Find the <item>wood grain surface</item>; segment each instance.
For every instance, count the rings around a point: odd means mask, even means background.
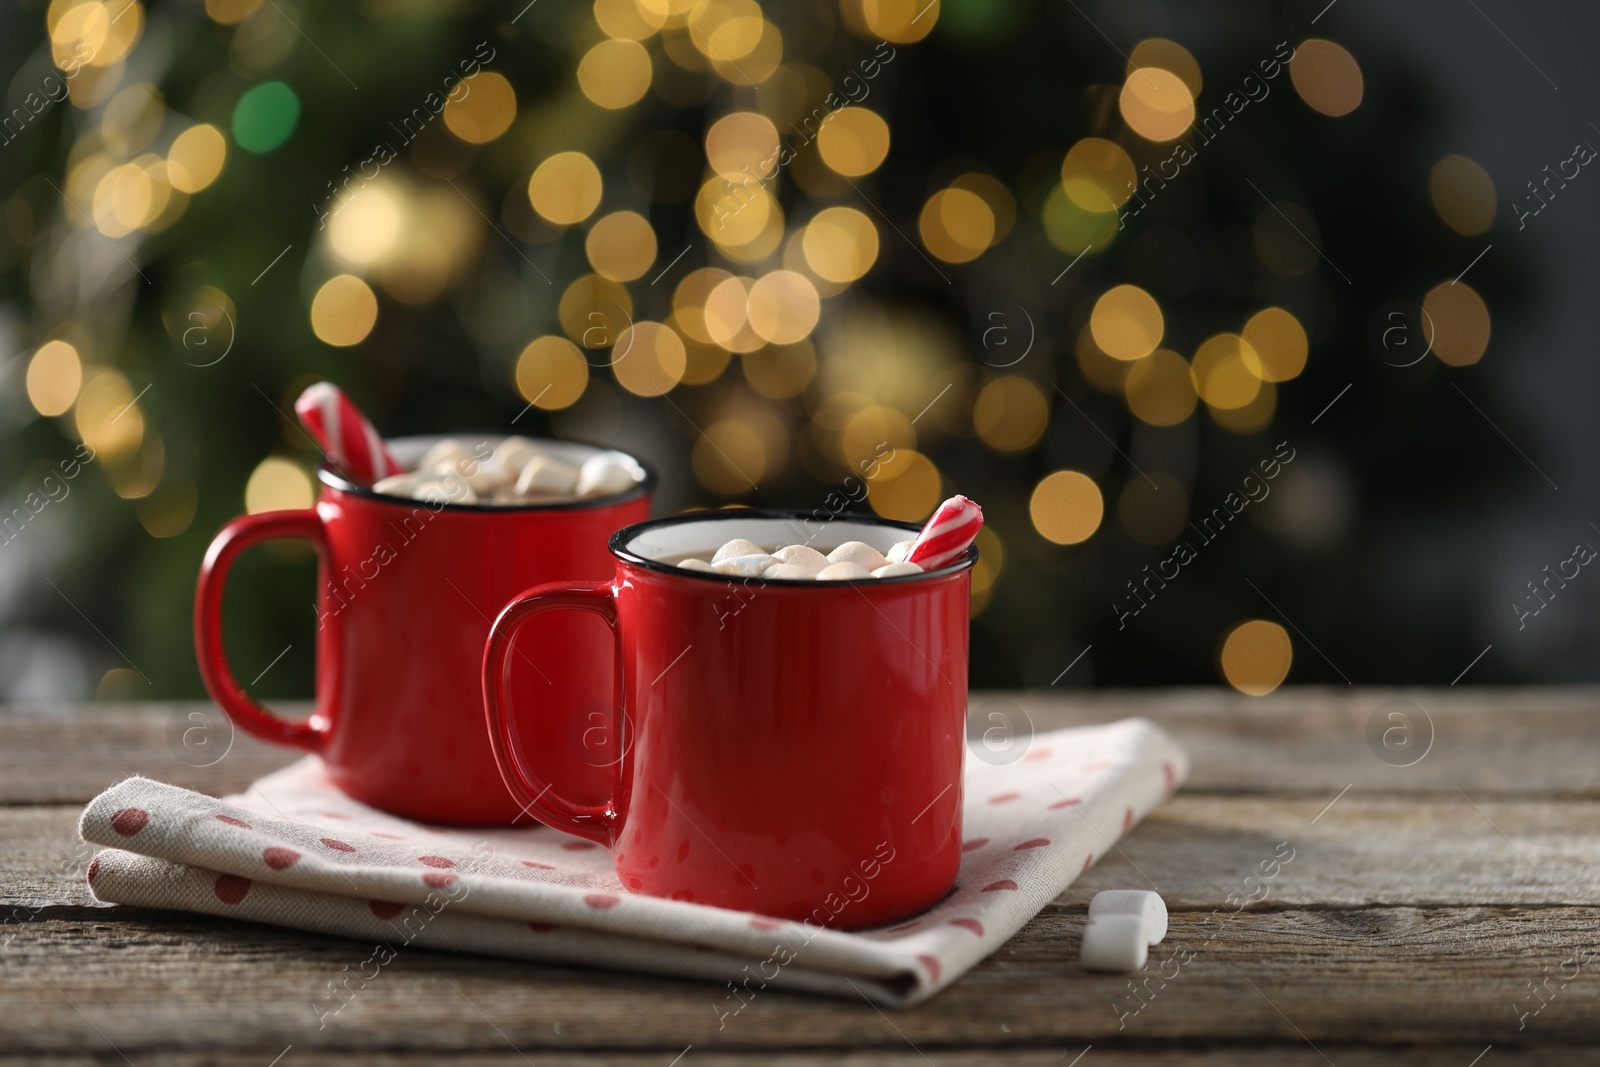
[[[116,779],[136,772],[223,794],[295,757],[238,737],[220,760],[183,743],[183,729],[224,729],[206,705],[104,706],[0,711],[0,1006],[0,1063],[308,1064],[566,1064],[993,1064],[1422,1064],[1458,1067],[1574,1062],[1600,1030],[1600,691],[1385,691],[1292,689],[1257,701],[1211,690],[1126,694],[973,694],[974,725],[994,710],[1038,731],[1144,714],[1171,732],[1194,757],[1192,781],[990,959],[925,1006],[888,1014],[867,1003],[767,991],[719,1029],[714,985],[409,949],[321,1029],[313,1003],[369,950],[356,942],[194,915],[96,905],[82,882],[90,851],[73,833],[82,802]],[[1088,898],[1099,889],[1154,887],[1172,909],[1170,934],[1139,978],[1085,974],[1075,962]],[[1383,745],[1394,708],[1407,715],[1415,747]],[[1294,858],[1263,875],[1287,847]]]

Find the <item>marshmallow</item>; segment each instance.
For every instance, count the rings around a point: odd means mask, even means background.
[[[1157,893],[1137,890],[1112,890],[1096,893],[1089,904],[1088,914],[1091,919],[1103,916],[1118,915],[1132,915],[1140,917],[1144,924],[1149,946],[1159,944],[1166,935],[1168,927],[1168,912],[1163,900]]]
[[[475,455],[463,453],[444,463],[437,464],[428,469],[438,477],[457,475],[477,494],[488,495],[513,484],[516,479],[516,472],[497,460],[492,454],[487,458],[480,458]]]
[[[922,569],[918,564],[901,561],[887,564],[871,571],[871,578],[887,578],[905,576],[924,573]]]
[[[825,557],[832,563],[850,562],[859,566],[868,572],[886,565],[891,562],[875,549],[861,541],[850,541],[836,548]]]
[[[897,563],[905,561],[910,550],[914,543],[911,539],[903,541],[896,542],[891,548],[886,558],[892,563]]]
[[[552,495],[565,496],[573,494],[579,479],[579,469],[571,464],[542,455],[534,455],[522,468],[515,486],[516,493],[520,496]]]
[[[677,565],[678,567],[691,570],[715,573],[715,568],[710,564],[703,560],[696,558],[690,558],[680,561]]]
[[[779,562],[769,566],[762,574],[762,578],[767,579],[808,580],[815,578],[815,572],[793,564]]]
[[[866,568],[855,562],[844,561],[831,563],[820,571],[816,573],[815,578],[822,581],[837,580],[857,580],[869,578],[871,574]]]
[[[462,442],[453,438],[446,438],[436,443],[425,452],[415,469],[419,471],[426,471],[442,465],[450,465],[459,457],[470,457],[470,453]]]
[[[576,490],[577,496],[589,496],[606,495],[624,492],[636,485],[632,470],[615,455],[600,454],[587,459],[580,469]]]
[[[413,498],[431,503],[475,503],[478,499],[477,495],[467,483],[450,473],[442,477],[427,478],[417,483],[412,489],[410,494]]]
[[[718,548],[712,558],[712,563],[714,564],[730,557],[766,554],[766,550],[753,542],[741,538],[730,540]]]
[[[416,486],[422,482],[425,476],[414,473],[404,473],[387,477],[373,484],[372,488],[375,492],[388,495],[411,497]]]
[[[790,545],[779,549],[771,554],[782,563],[802,569],[807,577],[815,574],[827,566],[829,562],[828,558],[814,549],[804,545]]]
[[[1080,954],[1083,967],[1092,970],[1122,972],[1133,972],[1142,969],[1147,961],[1149,948],[1148,931],[1144,918],[1137,914],[1104,914],[1090,917],[1084,929]]]
[[[504,439],[494,449],[496,458],[509,467],[520,470],[540,454],[538,447],[530,440],[521,436],[512,436]]]
[[[712,568],[720,573],[743,577],[758,577],[775,563],[774,557],[762,552],[737,556],[729,556],[713,562]]]

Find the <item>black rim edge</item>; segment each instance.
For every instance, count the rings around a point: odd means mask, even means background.
[[[544,438],[559,443],[591,448],[604,452],[616,452],[630,457],[645,473],[644,479],[631,488],[620,493],[562,501],[520,504],[442,503],[440,510],[481,513],[516,513],[534,511],[565,511],[612,506],[650,495],[658,485],[658,475],[651,464],[628,450],[588,441]],[[413,498],[377,493],[370,487],[358,485],[340,474],[324,459],[318,465],[318,477],[323,484],[343,492],[377,502],[399,506],[432,506],[431,502]],[[479,431],[463,431],[436,436],[445,437],[472,437]],[[495,435],[485,432],[485,439]],[[501,433],[501,437],[516,436]]]
[[[760,577],[741,579],[736,576],[692,570],[650,559],[625,549],[625,543],[644,531],[656,527],[694,521],[727,521],[756,519],[803,520],[817,521],[814,512],[794,510],[749,509],[734,509],[687,513],[645,520],[622,528],[611,535],[608,546],[612,554],[620,560],[655,572],[693,579],[708,580],[724,583],[738,580],[788,587],[818,587],[836,583],[827,582],[820,583],[814,579],[769,579]],[[917,582],[937,577],[947,577],[974,566],[978,555],[976,545],[968,546],[964,560],[934,571],[896,577],[846,580],[837,583],[847,585],[860,584],[885,585]],[[823,523],[846,522],[895,528],[915,534],[922,528],[918,525],[866,514],[844,512],[828,516]]]

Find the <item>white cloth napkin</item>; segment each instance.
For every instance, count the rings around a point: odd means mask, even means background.
[[[354,992],[410,946],[703,978],[725,985],[712,1004],[724,1024],[767,987],[804,989],[906,1007],[931,997],[1000,946],[1184,781],[1187,755],[1147,719],[1130,720],[1036,735],[1023,758],[1005,767],[966,760],[963,861],[955,890],[925,914],[883,928],[853,932],[630,893],[619,884],[605,849],[543,826],[508,829],[448,829],[410,822],[359,804],[339,792],[313,756],[255,782],[243,795],[215,798],[137,776],[117,783],[88,804],[78,828],[86,841],[106,846],[87,869],[92,892],[104,902],[207,913],[350,937],[374,946],[330,987],[318,1011],[336,1015]]]

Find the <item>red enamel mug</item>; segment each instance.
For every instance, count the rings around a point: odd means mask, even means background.
[[[817,523],[808,514],[738,510],[657,519],[621,529],[609,540],[616,571],[609,581],[548,583],[522,592],[497,617],[483,655],[483,688],[490,738],[505,784],[538,820],[609,848],[621,883],[636,892],[847,929],[875,926],[924,910],[951,890],[960,862],[970,583],[975,548],[957,565],[923,575],[855,581],[733,579],[664,563],[692,554],[706,560],[725,541],[742,537],[769,548],[802,541],[825,552],[847,541],[861,540],[884,552],[915,535],[916,526],[852,515]],[[615,731],[620,743],[609,800],[598,804],[581,801],[562,767],[540,759],[538,738],[524,732],[506,677],[520,630],[549,619],[554,608],[599,614],[615,633]]]
[[[195,639],[200,671],[209,692],[237,726],[260,738],[319,754],[334,782],[352,798],[402,817],[453,825],[507,825],[530,817],[502,781],[483,723],[480,664],[491,621],[507,599],[532,583],[608,577],[613,568],[605,541],[618,527],[647,518],[656,476],[632,456],[613,452],[635,468],[636,485],[620,494],[564,502],[506,506],[417,500],[381,494],[349,482],[325,465],[318,471],[322,492],[313,508],[246,515],[227,524],[212,542],[201,568],[195,601]],[[318,667],[314,713],[302,722],[272,716],[241,689],[225,657],[221,618],[226,574],[243,549],[273,538],[309,539],[319,556],[316,646]],[[517,729],[542,758],[560,765],[573,793],[597,802],[610,795],[614,743],[583,718],[610,719],[613,646],[605,629],[551,617],[525,629],[509,668],[517,698]],[[567,442],[537,440],[541,452],[575,463],[608,450]],[[439,437],[389,441],[396,458],[409,468]]]

